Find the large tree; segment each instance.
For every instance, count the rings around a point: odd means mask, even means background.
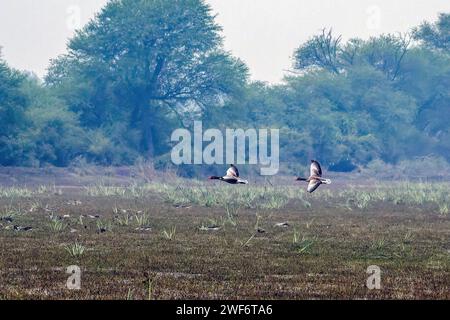
[[[313,68],[319,68],[328,70],[334,73],[339,74],[341,67],[340,55],[342,51],[341,44],[341,36],[337,37],[334,37],[331,29],[329,30],[323,29],[321,34],[312,37],[305,43],[300,46],[294,53],[294,68],[298,70],[310,70]]]
[[[201,113],[202,109],[222,102],[245,84],[248,70],[241,61],[235,59],[222,49],[221,29],[215,22],[209,6],[202,0],[114,0],[109,2],[97,17],[93,20],[70,41],[68,55],[61,57],[54,62],[47,78],[49,84],[64,87],[68,90],[78,87],[84,98],[75,97],[71,105],[74,110],[81,113],[83,123],[95,127],[104,127],[115,123],[128,123],[128,130],[139,137],[136,147],[139,151],[149,157],[153,157],[155,150],[155,136],[159,129],[164,130],[164,121],[176,118],[182,122],[183,115],[193,112]]]
[[[415,39],[422,41],[425,45],[431,48],[443,50],[449,52],[450,50],[450,13],[441,13],[439,16],[438,21],[434,23],[425,22],[421,25],[414,29],[414,35]]]
[[[26,127],[25,117],[25,113],[27,102],[25,95],[21,91],[21,86],[25,78],[22,74],[8,66],[5,61],[2,60],[0,55],[0,165],[12,165],[21,158],[21,154],[18,154],[19,144],[16,137],[22,128]]]
[[[399,74],[402,63],[408,51],[411,42],[408,34],[400,34],[396,35],[390,34],[382,35],[378,37],[372,37],[365,41],[357,38],[351,39],[345,44],[341,42],[342,37],[333,35],[331,30],[322,29],[321,34],[314,36],[305,43],[300,46],[294,53],[294,69],[299,71],[306,72],[316,69],[326,70],[337,75],[350,68],[356,65],[367,64],[383,72],[391,80],[395,80]]]

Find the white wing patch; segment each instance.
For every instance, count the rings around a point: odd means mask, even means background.
[[[227,171],[226,175],[232,177],[239,177],[239,176],[234,168],[235,167],[230,167]]]

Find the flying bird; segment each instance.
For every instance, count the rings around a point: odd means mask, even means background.
[[[231,184],[248,184],[248,181],[240,178],[239,176],[239,172],[237,168],[237,167],[232,164],[227,171],[225,176],[221,177],[215,176],[210,176],[209,179],[212,180],[218,180]]]
[[[318,161],[314,160],[311,160],[310,173],[310,174],[309,178],[303,178],[299,177],[295,180],[298,181],[304,181],[309,183],[307,189],[308,193],[312,193],[322,184],[331,184],[331,180],[322,178],[322,170],[320,165]]]

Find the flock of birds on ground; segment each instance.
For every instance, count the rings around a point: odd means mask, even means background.
[[[308,183],[307,190],[309,193],[313,193],[321,184],[331,184],[331,180],[322,178],[322,170],[319,162],[315,160],[311,160],[310,170],[310,174],[308,178],[297,177],[295,181],[303,181]],[[210,176],[209,179],[212,180],[219,180],[231,184],[248,184],[248,181],[240,178],[239,171],[236,166],[232,164],[227,171],[225,176],[221,177],[215,176]]]
[[[331,184],[331,180],[322,178],[322,170],[319,162],[315,160],[311,160],[310,170],[310,174],[308,178],[296,177],[296,181],[308,182],[307,192],[312,193],[322,184]],[[209,180],[217,180],[234,185],[245,185],[249,183],[247,180],[241,178],[237,167],[232,164],[227,171],[225,176],[221,177],[217,176],[210,176]],[[15,225],[11,227],[16,231],[30,231],[34,229],[31,227],[24,227]],[[6,222],[7,224],[11,224],[13,221],[12,217],[0,217],[0,222]],[[83,215],[82,218],[100,219],[99,215],[94,216],[92,215]],[[275,224],[276,227],[287,227],[290,225],[286,222]],[[209,226],[204,228],[207,230],[217,230],[221,228],[218,226]],[[60,217],[56,217],[59,219],[70,218],[70,215]],[[99,229],[100,233],[106,232],[106,228]],[[262,233],[266,231],[259,228],[258,232]],[[81,202],[74,202],[73,205],[81,204]],[[54,219],[52,212],[50,219]],[[71,230],[71,233],[78,231],[76,230]],[[8,229],[12,226],[8,226],[4,229]],[[146,232],[150,228],[144,228]],[[0,223],[0,228],[4,226]]]

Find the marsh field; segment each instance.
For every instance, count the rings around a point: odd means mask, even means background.
[[[306,193],[304,185],[293,183],[292,179],[250,181],[249,186],[230,186],[208,181],[186,180],[171,175],[145,179],[129,170],[117,170],[100,174],[63,171],[39,172],[11,168],[0,170],[0,299],[300,299],[450,299],[450,184],[443,182],[382,182],[374,180],[345,180],[336,176],[331,186],[322,186],[312,195]],[[81,271],[81,290],[68,290],[66,268],[73,265],[79,266]],[[381,269],[381,289],[367,289],[367,268],[374,265]]]

